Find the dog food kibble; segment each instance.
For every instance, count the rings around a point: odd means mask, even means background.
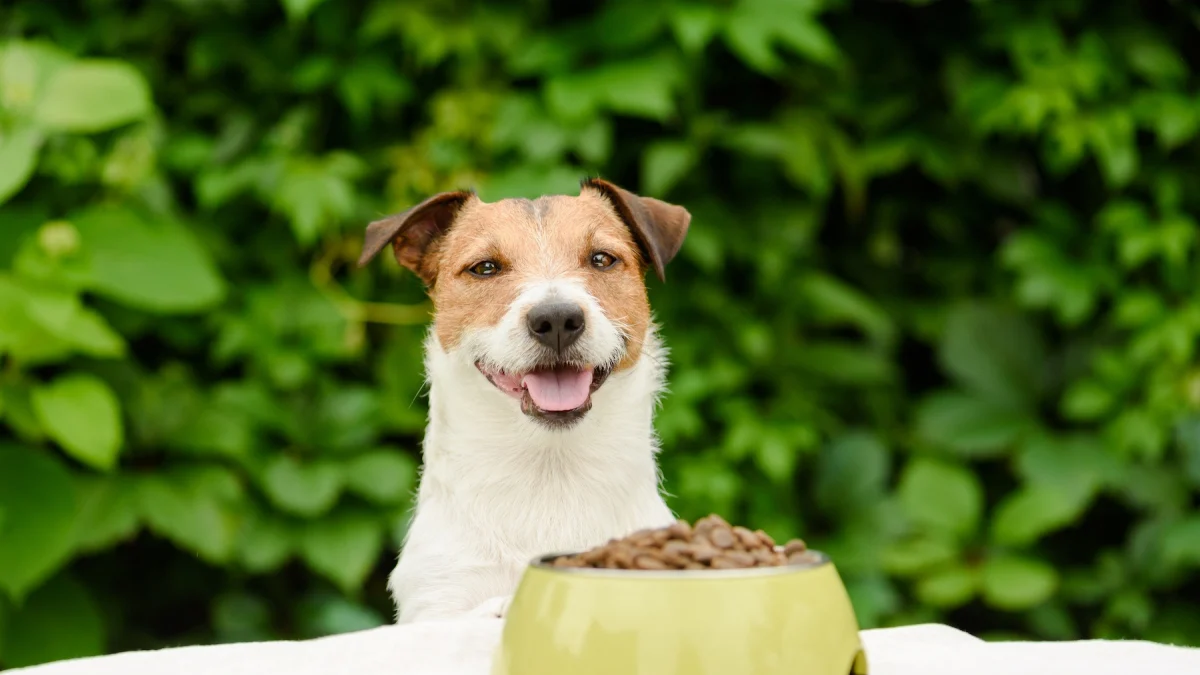
[[[809,551],[803,541],[794,539],[779,547],[771,537],[761,530],[753,531],[741,526],[732,526],[718,515],[709,515],[693,524],[680,520],[665,528],[639,531],[621,539],[614,539],[603,545],[579,554],[559,557],[552,562],[555,567],[655,570],[737,569],[811,563],[818,560],[817,554]]]

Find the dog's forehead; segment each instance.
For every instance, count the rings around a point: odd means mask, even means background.
[[[535,199],[507,198],[492,202],[476,200],[469,204],[460,216],[460,225],[474,237],[489,233],[502,241],[526,237],[538,237],[551,240],[576,240],[601,230],[620,233],[623,228],[612,205],[602,197],[586,189],[579,196],[561,195],[546,195]]]

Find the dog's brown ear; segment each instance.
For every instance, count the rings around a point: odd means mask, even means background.
[[[418,274],[426,284],[432,284],[436,271],[432,266],[422,263],[431,243],[447,231],[464,203],[473,196],[470,192],[458,191],[438,194],[405,211],[371,223],[367,227],[362,251],[357,266],[362,267],[377,255],[388,243],[392,244],[396,261]]]
[[[644,256],[648,265],[652,267],[660,279],[665,281],[665,266],[673,259],[680,249],[690,225],[691,215],[685,208],[648,197],[642,197],[600,178],[591,178],[583,181],[583,186],[599,190],[614,206],[618,214],[630,229]]]

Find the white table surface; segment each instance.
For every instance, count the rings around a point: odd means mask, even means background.
[[[501,620],[473,619],[385,627],[306,641],[245,643],[211,646],[187,647],[86,658],[6,671],[12,675],[488,675],[492,653],[500,636]],[[1057,675],[1200,674],[1200,650],[1134,641],[1021,642],[988,643],[945,625],[926,625],[861,631],[872,675]]]

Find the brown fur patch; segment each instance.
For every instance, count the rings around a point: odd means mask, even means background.
[[[435,331],[444,349],[455,348],[467,330],[497,325],[525,283],[544,279],[570,277],[581,280],[590,294],[595,297],[608,319],[616,324],[627,337],[627,354],[617,369],[629,368],[638,360],[650,319],[650,308],[644,280],[644,264],[629,228],[621,221],[611,203],[596,190],[588,188],[578,196],[544,196],[535,201],[512,199],[489,203],[472,198],[462,208],[451,230],[426,255],[423,262],[434,281],[431,293],[435,309]],[[476,278],[466,270],[485,259],[500,263],[503,271],[490,278]],[[591,255],[602,250],[619,260],[610,270],[598,270],[590,264]]]

